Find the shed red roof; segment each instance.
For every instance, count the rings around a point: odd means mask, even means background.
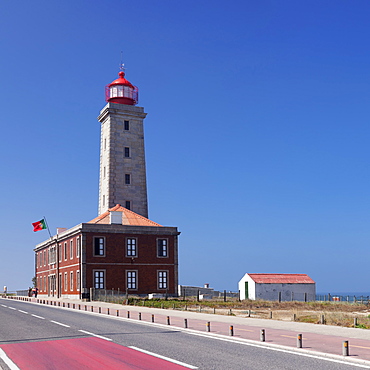
[[[268,274],[254,273],[248,274],[255,283],[264,284],[293,284],[297,283],[304,284],[316,284],[307,274]]]
[[[109,209],[109,210],[90,221],[87,223],[98,224],[110,224],[110,211],[118,211],[122,212],[122,225],[149,226],[157,226],[161,227],[163,226],[142,216],[134,212],[123,207],[119,203],[117,205]]]

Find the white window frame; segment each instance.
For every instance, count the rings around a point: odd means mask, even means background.
[[[168,288],[168,270],[158,270],[157,273],[158,289],[161,290],[167,290]]]
[[[94,236],[93,239],[93,256],[96,257],[105,257],[106,253],[106,241],[105,237],[99,236]],[[99,254],[96,254],[96,240],[99,239]],[[103,249],[103,254],[100,253],[101,248],[100,244],[102,239],[103,243],[103,246],[102,251]]]
[[[73,274],[74,276],[73,271],[71,271],[70,274],[70,291],[73,292],[73,284],[74,286],[73,281]]]
[[[98,269],[100,270],[93,270],[93,285],[95,289],[105,289],[106,283],[106,270],[102,269],[104,270]],[[100,280],[101,278],[103,279],[103,283],[102,283],[99,281],[98,284],[96,280],[97,278]],[[98,274],[102,274],[102,276],[95,276]],[[96,286],[99,285],[99,287]],[[101,286],[102,285],[102,288]]]
[[[169,255],[168,250],[168,238],[157,238],[156,242],[157,246],[157,257],[160,258],[168,258]],[[160,241],[165,241],[165,244],[160,246]],[[162,255],[160,255],[160,248],[161,246],[161,251]]]
[[[66,271],[64,274],[64,291],[67,291],[68,289],[68,275]]]
[[[126,239],[126,257],[133,258],[139,257],[138,256],[138,247],[137,238],[129,237],[127,238]],[[134,241],[134,244],[132,244],[132,241]],[[133,255],[133,251],[134,249],[134,253]]]
[[[70,259],[73,259],[73,240],[74,239],[70,240]]]
[[[136,270],[126,270],[126,286],[128,290],[138,290],[138,271]]]
[[[80,236],[76,238],[76,257],[78,258],[80,257],[81,243],[81,238]]]
[[[64,242],[64,251],[63,249],[64,255],[64,261],[68,260],[67,259],[67,242]]]
[[[77,270],[76,273],[76,290],[79,291],[80,291],[80,284],[81,286],[80,279],[80,270]]]

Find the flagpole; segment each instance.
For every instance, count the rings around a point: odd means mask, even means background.
[[[45,216],[44,217],[45,223],[47,227],[48,232],[50,237],[50,239],[52,239],[52,235],[51,235],[49,227]]]

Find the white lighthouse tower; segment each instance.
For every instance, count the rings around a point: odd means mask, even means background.
[[[118,78],[106,86],[106,106],[102,109],[98,118],[101,124],[100,167],[99,196],[99,215],[118,204],[147,218],[148,212],[144,139],[143,123],[146,116],[142,107],[135,106],[138,101],[138,88],[132,85],[125,77],[125,72],[121,70]]]

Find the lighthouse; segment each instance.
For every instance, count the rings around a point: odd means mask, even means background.
[[[100,113],[98,120],[101,124],[100,159],[99,202],[99,215],[118,204],[134,212],[147,218],[148,214],[144,136],[144,121],[146,114],[143,107],[135,106],[138,102],[138,88],[126,80],[124,71],[122,67],[117,79],[106,86],[105,94],[107,103]]]

